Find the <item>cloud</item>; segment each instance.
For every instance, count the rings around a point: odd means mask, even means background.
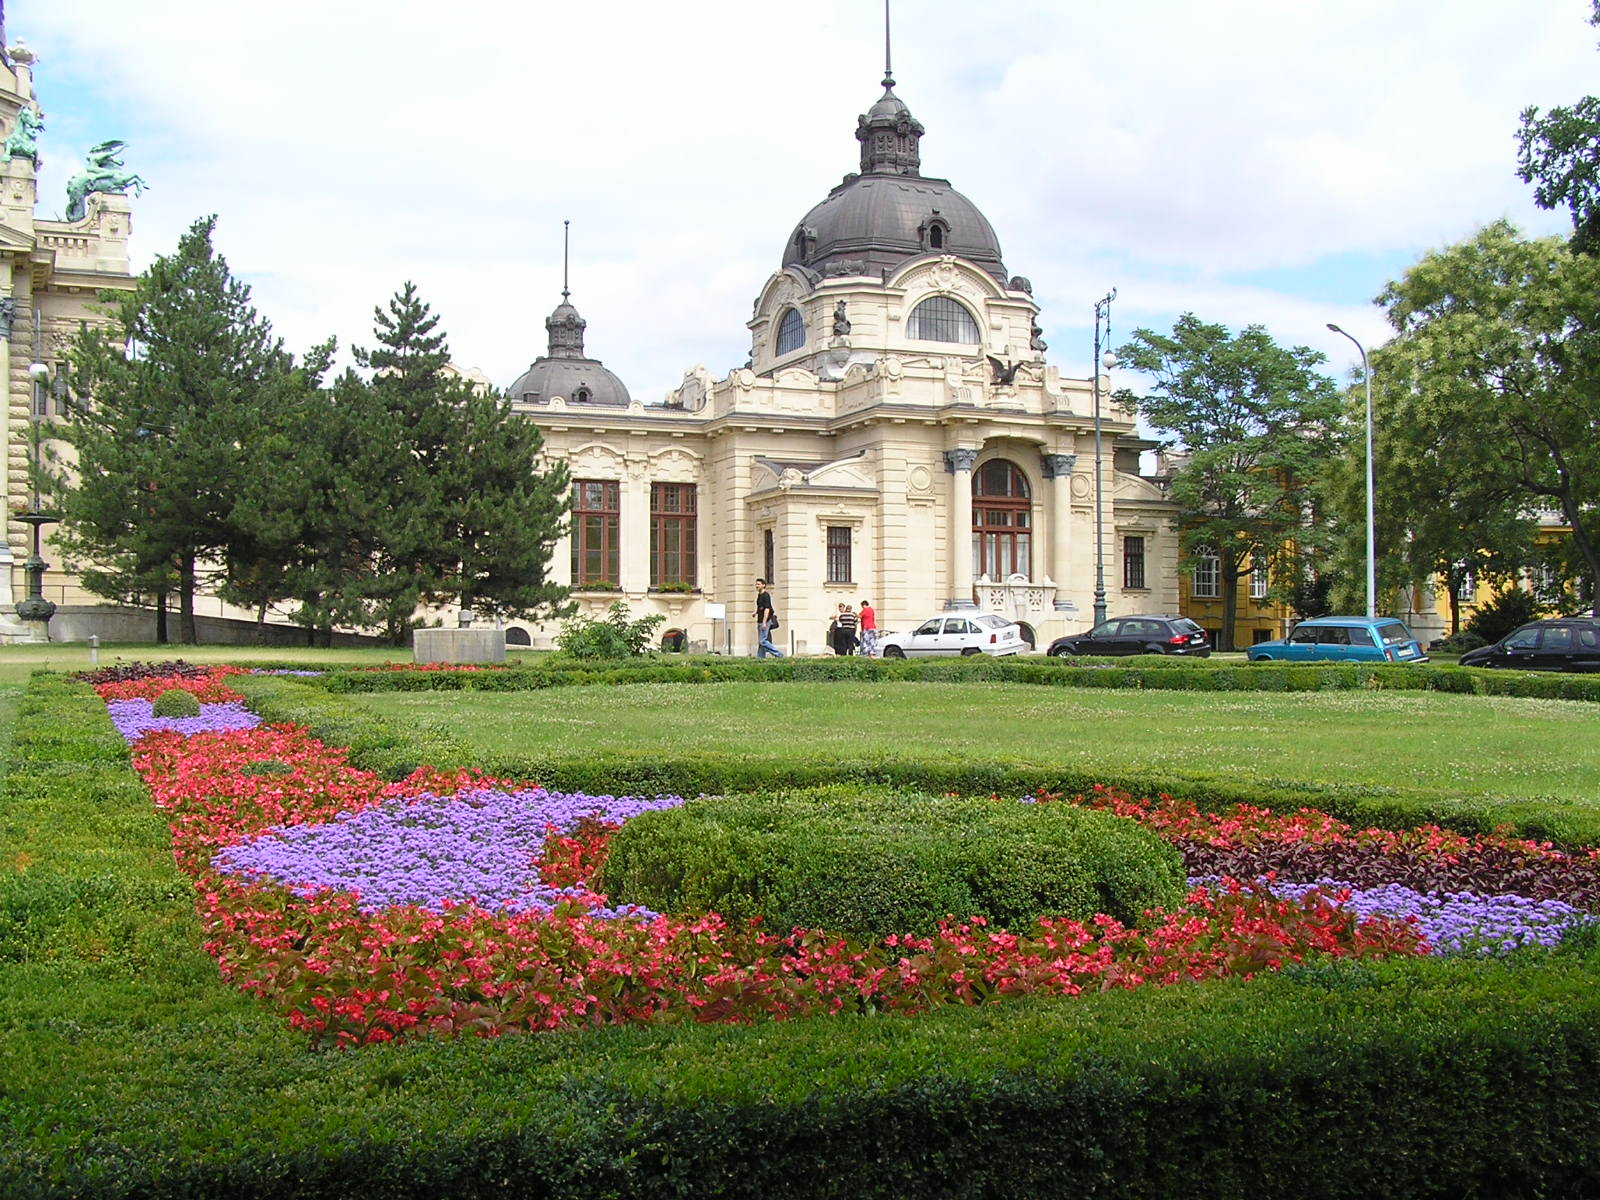
[[[135,203],[135,254],[164,253],[197,215],[219,213],[218,244],[292,348],[336,334],[345,345],[371,342],[371,309],[410,279],[440,314],[457,359],[507,385],[545,346],[544,318],[560,299],[562,219],[573,220],[572,297],[588,322],[587,345],[643,399],[656,400],[699,360],[721,375],[747,358],[749,305],[778,261],[790,226],[856,163],[855,119],[875,98],[882,68],[881,9],[861,0],[815,0],[803,8],[714,0],[683,6],[612,0],[582,6],[291,1],[250,8],[187,0],[150,5],[19,0],[8,25],[40,54],[36,83],[48,118],[41,210],[53,211],[73,165],[92,142],[118,136],[153,189]],[[924,171],[951,179],[996,225],[1010,269],[1033,279],[1054,356],[1065,371],[1088,369],[1091,306],[1115,282],[1119,330],[1167,324],[1186,309],[1236,328],[1259,320],[1279,338],[1349,355],[1326,321],[1381,340],[1382,320],[1366,303],[1387,280],[1378,273],[1504,214],[1541,231],[1563,228],[1560,217],[1535,211],[1514,171],[1514,132],[1523,106],[1571,101],[1591,89],[1596,53],[1587,0],[1465,0],[1446,6],[1354,0],[1153,0],[1121,8],[1022,0],[902,0],[894,12],[897,92],[926,126]],[[1351,278],[1350,262],[1373,263],[1372,277]]]

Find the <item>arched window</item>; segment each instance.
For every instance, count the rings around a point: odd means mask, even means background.
[[[516,626],[506,628],[505,638],[508,646],[531,646],[531,638],[529,633],[526,629]]]
[[[805,346],[806,334],[804,322],[798,310],[792,307],[787,309],[780,325],[776,347],[776,354],[781,356]]]
[[[587,387],[580,386],[576,391],[574,395],[575,402],[580,403],[588,403],[591,399],[591,393]]]
[[[978,325],[969,311],[957,301],[945,296],[932,296],[918,304],[911,314],[908,326],[908,334],[911,339],[966,344],[976,344],[980,341]]]
[[[1031,579],[1031,495],[1026,476],[1012,463],[1003,459],[993,459],[981,465],[973,475],[973,533],[974,577],[986,575],[993,580],[1003,580],[1015,573]]]

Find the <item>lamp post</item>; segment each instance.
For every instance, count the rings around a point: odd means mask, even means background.
[[[1095,305],[1093,401],[1095,478],[1095,563],[1096,579],[1093,600],[1093,625],[1098,626],[1106,620],[1106,596],[1104,572],[1103,515],[1102,425],[1100,375],[1102,365],[1109,370],[1116,362],[1116,357],[1107,349],[1102,360],[1101,341],[1102,320],[1104,321],[1106,341],[1110,338],[1109,308],[1118,293],[1113,289]]]
[[[1369,619],[1376,617],[1376,565],[1374,497],[1373,430],[1373,415],[1371,375],[1367,353],[1362,343],[1335,323],[1327,323],[1328,329],[1345,337],[1355,345],[1361,357],[1366,397],[1365,422],[1365,482],[1367,543],[1366,552],[1366,614]]]

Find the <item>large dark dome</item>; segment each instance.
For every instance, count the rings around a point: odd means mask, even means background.
[[[782,264],[803,266],[821,274],[867,274],[894,269],[911,258],[930,253],[951,254],[976,263],[1004,283],[1006,276],[999,243],[991,224],[975,205],[946,181],[914,175],[874,174],[850,177],[804,216],[789,238]]]
[[[848,176],[823,202],[812,208],[790,234],[783,258],[783,266],[800,266],[822,276],[868,274],[894,270],[909,259],[928,254],[951,254],[978,264],[1003,283],[1006,278],[1000,247],[992,226],[974,204],[945,181],[920,175],[920,138],[925,130],[892,90],[894,80],[886,72],[883,95],[858,121],[856,136],[861,145],[861,173]]]

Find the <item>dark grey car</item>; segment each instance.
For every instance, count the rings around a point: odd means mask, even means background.
[[[1583,672],[1600,671],[1600,619],[1581,617],[1542,619],[1522,626],[1500,642],[1467,652],[1459,660],[1461,665],[1468,666]]]
[[[1110,619],[1086,632],[1055,639],[1046,653],[1057,657],[1105,655],[1170,654],[1209,658],[1211,646],[1203,628],[1187,617],[1167,615],[1134,615]]]

